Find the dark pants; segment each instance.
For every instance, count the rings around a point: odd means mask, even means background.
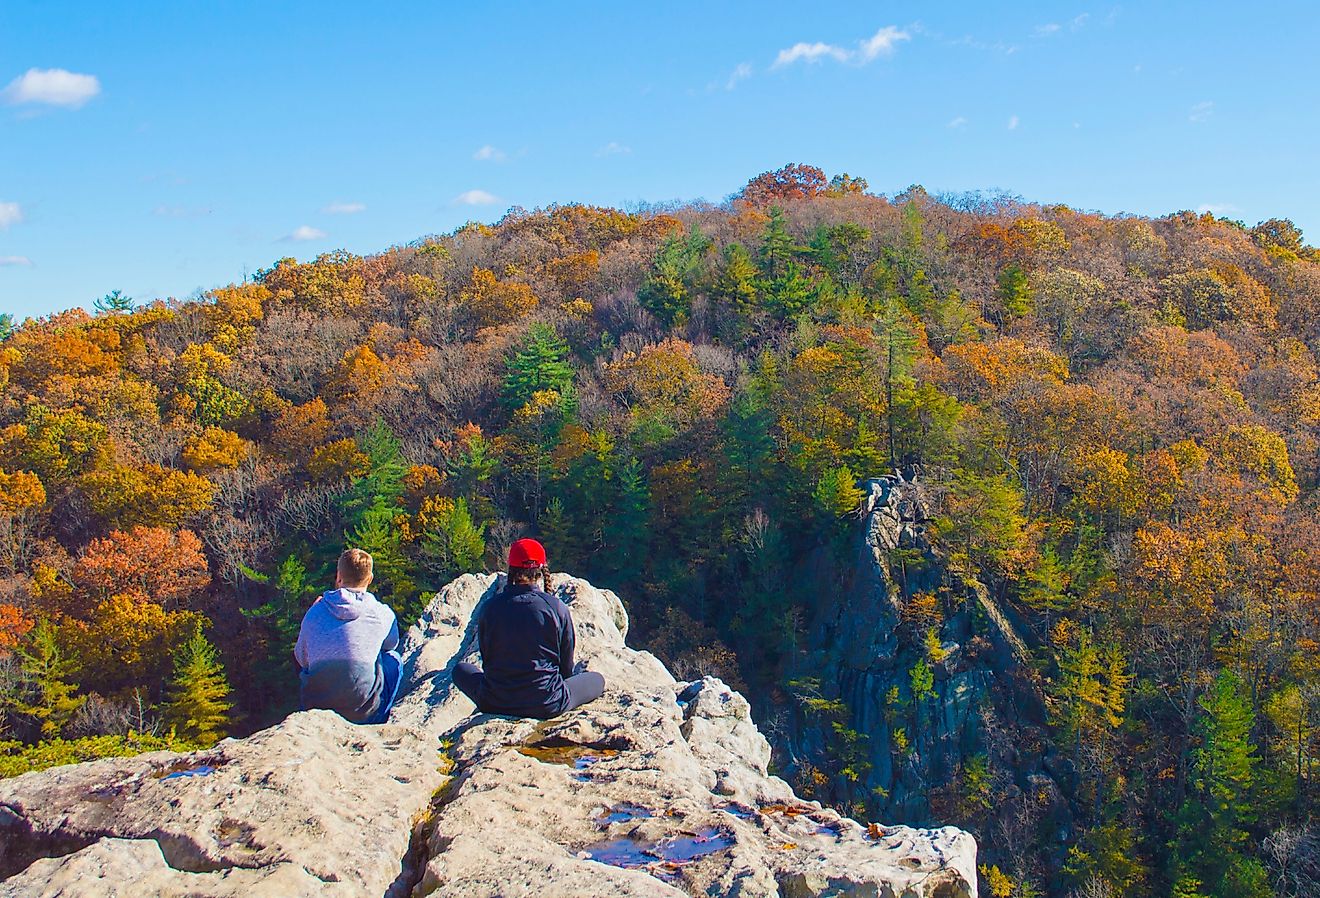
[[[548,709],[542,714],[515,716],[537,716],[543,719],[561,714],[595,700],[603,694],[605,687],[605,679],[599,672],[583,671],[564,680],[569,697],[567,706],[556,710]],[[454,668],[452,678],[455,686],[477,705],[478,709],[486,713],[503,714],[507,712],[493,708],[483,707],[480,697],[483,689],[484,674],[480,667],[466,662],[459,662]]]
[[[382,652],[379,659],[384,675],[384,683],[381,699],[381,706],[375,715],[365,723],[372,724],[380,724],[385,723],[396,699],[401,682],[401,656],[395,651]]]

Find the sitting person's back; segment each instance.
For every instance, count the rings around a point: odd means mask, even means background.
[[[400,641],[395,613],[366,590],[371,581],[371,555],[352,548],[341,555],[335,589],[326,592],[308,610],[302,622],[294,654],[300,668],[300,695],[302,709],[331,709],[353,723],[379,723],[385,720],[397,690],[400,671],[399,657],[393,651]]]
[[[465,663],[456,665],[453,681],[483,712],[547,719],[598,698],[604,692],[604,677],[590,670],[574,675],[575,632],[569,608],[557,597],[545,591],[546,563],[544,549],[534,540],[518,540],[510,550],[510,578],[504,589],[486,601],[478,621],[478,639],[483,668]]]

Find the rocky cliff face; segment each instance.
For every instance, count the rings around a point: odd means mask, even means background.
[[[805,656],[789,676],[831,705],[829,715],[813,711],[813,702],[803,702],[777,746],[791,767],[830,771],[842,744],[835,723],[856,732],[863,759],[849,758],[856,780],[837,775],[820,793],[837,805],[861,806],[883,818],[916,824],[1013,816],[1012,826],[1028,831],[1046,820],[1065,831],[1070,820],[1066,801],[1054,775],[1042,700],[1026,663],[1027,649],[1010,616],[992,600],[985,587],[952,574],[932,552],[926,533],[931,504],[921,481],[889,476],[867,482],[863,540],[854,559],[826,572],[815,591],[818,596]],[[912,671],[924,660],[930,672],[925,689],[918,692]],[[927,640],[932,626],[937,647],[933,654]],[[920,594],[928,597],[926,606],[912,598]]]
[[[386,726],[359,728],[326,711],[297,713],[270,729],[193,754],[158,753],[63,767],[0,782],[0,896],[465,896],[773,896],[871,896],[879,898],[976,898],[975,842],[960,830],[866,826],[798,798],[782,780],[767,774],[770,747],[752,722],[747,701],[714,678],[678,684],[652,655],[626,648],[627,615],[617,597],[580,580],[558,577],[555,589],[574,611],[580,656],[611,684],[603,700],[546,723],[481,715],[450,684],[449,669],[474,651],[474,612],[498,582],[491,575],[462,577],[440,593],[405,639],[405,695]]]

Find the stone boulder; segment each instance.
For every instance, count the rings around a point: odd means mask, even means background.
[[[191,754],[159,753],[66,766],[0,781],[0,886],[0,896],[464,896],[773,896],[874,896],[880,898],[976,898],[975,842],[960,830],[866,826],[796,797],[785,782],[768,774],[769,746],[751,719],[748,702],[715,678],[678,684],[654,655],[626,648],[627,615],[617,595],[570,577],[557,576],[553,587],[574,612],[580,661],[606,675],[609,686],[603,699],[548,722],[480,715],[449,681],[453,663],[475,656],[475,611],[500,583],[496,575],[468,575],[444,588],[404,639],[405,693],[385,726],[355,726],[326,711],[300,712],[268,730]]]

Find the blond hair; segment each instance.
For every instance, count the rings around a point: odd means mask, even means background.
[[[373,560],[371,555],[362,549],[351,548],[343,551],[338,560],[337,573],[342,586],[348,588],[361,588],[369,585],[373,577]]]

